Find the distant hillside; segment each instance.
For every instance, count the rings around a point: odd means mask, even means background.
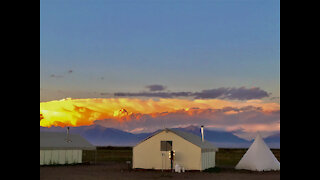
[[[222,131],[217,131],[205,129],[204,136],[206,140],[217,143],[221,143],[225,142],[232,143],[248,143],[248,141],[237,136],[230,132]],[[190,126],[186,128],[176,128],[176,129],[184,131],[195,134],[196,135],[201,136],[200,129],[199,127],[194,126]]]
[[[153,134],[154,133],[146,133],[134,134],[126,132],[121,130],[110,128],[103,127],[98,125],[93,125],[91,126],[87,126],[75,127],[71,128],[71,133],[77,134],[81,135],[93,144],[97,146],[133,146]],[[211,142],[218,147],[235,148],[245,148],[250,146],[251,142],[248,141],[237,136],[230,132],[209,130],[207,129],[205,132],[205,139]],[[267,137],[265,142],[270,143],[270,147],[274,147],[276,148],[280,147],[280,133],[278,137],[278,135]],[[174,128],[179,130],[192,133],[196,135],[201,136],[200,132],[200,128],[195,126],[190,126],[185,128]],[[40,127],[40,132],[66,132],[66,128],[56,127],[48,128]],[[279,138],[279,141],[276,139]]]
[[[268,143],[280,143],[280,133],[273,135],[266,138],[265,137],[265,142]]]
[[[88,140],[88,141],[97,146],[133,146],[143,139],[149,136],[151,134],[146,133],[142,134],[134,134],[123,131],[116,129],[103,127],[98,125],[95,125],[91,126],[71,127],[71,133],[79,134],[81,135]],[[45,128],[41,127],[39,131],[49,131],[62,132],[66,131],[65,128],[56,127],[52,128]]]

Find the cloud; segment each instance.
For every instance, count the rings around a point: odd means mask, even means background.
[[[244,87],[240,87],[242,88],[223,88],[207,90],[203,90],[202,92],[194,94],[196,99],[213,99],[217,98],[222,99],[243,100],[260,99],[267,97],[271,96],[270,95],[269,93],[256,87],[248,89]]]
[[[119,97],[147,97],[164,98],[171,98],[182,97],[186,97],[193,96],[191,92],[149,92],[131,93],[123,93],[119,92],[121,93],[114,93],[114,96]]]
[[[61,75],[53,74],[49,76],[52,78],[57,78],[58,79],[66,77],[64,76],[66,75]],[[68,71],[63,74],[69,74],[69,75],[75,72],[72,70],[68,70]]]
[[[167,88],[165,86],[161,85],[150,85],[145,87],[148,89],[150,90],[148,91],[163,91]]]
[[[241,100],[245,100],[260,99],[265,98],[270,96],[270,93],[267,92],[257,87],[251,88],[247,88],[243,87],[239,88],[224,88],[223,86],[223,88],[204,90],[200,92],[148,92],[129,93],[117,92],[119,93],[114,93],[114,96],[119,97],[144,97],[165,98],[169,98],[190,97],[196,99],[220,99]],[[157,88],[161,89],[160,87]],[[149,89],[152,91],[151,88]]]
[[[227,107],[222,109],[198,109],[180,110],[173,112],[165,112],[153,114],[143,114],[139,113],[135,114],[131,114],[129,120],[124,121],[120,122],[114,119],[104,119],[106,120],[95,121],[95,124],[97,124],[108,127],[112,127],[122,129],[131,132],[139,130],[141,132],[148,130],[148,131],[152,131],[166,127],[172,128],[173,127],[179,127],[183,126],[187,124],[199,125],[203,125],[209,128],[220,129],[228,131],[236,131],[241,129],[241,134],[244,134],[258,131],[271,132],[280,131],[279,121],[280,123],[280,117],[278,113],[274,112],[266,113],[258,108],[250,108],[252,107],[239,108]],[[238,113],[228,113],[234,110],[238,111]],[[230,109],[227,112],[226,109]]]
[[[213,99],[200,99],[196,100],[176,99],[161,99],[157,100],[149,99],[109,98],[111,99],[66,99],[59,101],[53,101],[44,103],[40,103],[40,126],[46,127],[59,126],[80,126],[98,124],[103,126],[121,129],[129,132],[146,131],[151,131],[166,127],[177,127],[189,124],[198,125],[204,125],[207,127],[218,129],[224,129],[230,131],[242,130],[241,132],[249,133],[255,130],[264,131],[280,131],[280,105],[276,103],[264,102],[260,100],[241,101],[241,102]]]
[[[49,76],[52,78],[55,78],[60,79],[58,78],[62,78],[65,77],[61,75],[57,75],[53,74]]]

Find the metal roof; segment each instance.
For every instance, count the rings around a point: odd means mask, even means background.
[[[203,143],[201,137],[194,134],[182,131],[175,129],[166,129],[158,131],[144,140],[137,144],[137,145],[143,142],[160,133],[164,131],[169,131],[177,135],[191,143],[199,147],[203,150],[211,150],[218,151],[218,148],[216,147],[210,142],[206,140]]]
[[[69,137],[70,141],[68,143],[66,133],[46,132],[40,132],[40,150],[96,150],[96,147],[89,143],[89,142],[79,135],[74,134],[70,134]]]

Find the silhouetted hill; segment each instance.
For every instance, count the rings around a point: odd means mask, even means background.
[[[264,139],[266,143],[280,143],[280,133],[273,135],[268,137]]]
[[[98,125],[94,125],[90,126],[72,127],[71,129],[71,133],[78,134],[82,135],[86,139],[93,144],[97,146],[133,146],[150,136],[155,132],[135,134],[112,128],[108,128]],[[211,142],[218,147],[235,148],[245,148],[250,146],[251,142],[241,138],[235,135],[231,132],[220,131],[205,129],[205,139]],[[266,138],[266,142],[271,144],[271,146],[276,148],[280,147],[280,134]],[[200,128],[196,126],[190,126],[185,128],[174,128],[179,130],[192,133],[196,135],[201,136],[200,132]],[[66,132],[66,128],[56,127],[48,128],[40,127],[40,131],[51,132]]]
[[[205,139],[211,142],[220,143],[224,142],[233,143],[248,143],[248,141],[237,136],[230,132],[213,130],[205,129],[204,131],[204,135]],[[196,126],[188,126],[190,127],[182,128],[176,128],[176,129],[191,133],[192,133],[201,137],[201,135],[200,128]]]

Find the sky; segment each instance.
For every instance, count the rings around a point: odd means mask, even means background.
[[[194,119],[186,122],[184,116],[167,118],[176,120],[170,126],[202,123],[212,127],[229,129],[234,126],[233,130],[253,131],[259,127],[265,131],[280,131],[280,2],[275,0],[111,0],[40,0],[40,113],[44,118],[43,123],[51,125],[61,121],[52,115],[65,110],[63,101],[71,103],[69,111],[76,111],[76,105],[81,101],[81,106],[101,115],[91,117],[90,123],[97,123],[95,119],[106,126],[113,126],[130,131],[134,129],[126,129],[123,121],[118,119],[121,125],[108,124],[106,119],[110,119],[111,113],[127,111],[140,114],[147,120],[160,126],[156,121],[159,116],[151,116],[155,113],[176,113],[188,109],[215,110],[226,108],[233,108],[233,112],[243,113],[250,117],[247,111],[254,113],[260,112],[261,117],[242,124],[229,114],[221,115],[221,123],[212,123],[217,120],[217,113],[202,115],[203,122],[199,122]],[[152,101],[152,111],[144,112],[149,108],[136,109],[127,105],[134,102],[140,105]],[[149,122],[136,124],[135,129],[147,129]],[[76,122],[81,120],[67,119],[65,115],[63,121],[74,122],[68,125],[80,126]],[[233,125],[223,123],[229,118],[234,120]],[[181,100],[187,102],[182,106],[174,107]],[[172,106],[160,104],[161,100],[170,102]],[[110,110],[109,101],[118,101]],[[211,101],[218,101],[225,106],[219,106]],[[96,110],[102,103],[105,110]],[[50,105],[50,114],[47,106],[51,103],[55,106]],[[271,117],[269,113],[275,113]],[[49,120],[49,116],[55,120]]]

